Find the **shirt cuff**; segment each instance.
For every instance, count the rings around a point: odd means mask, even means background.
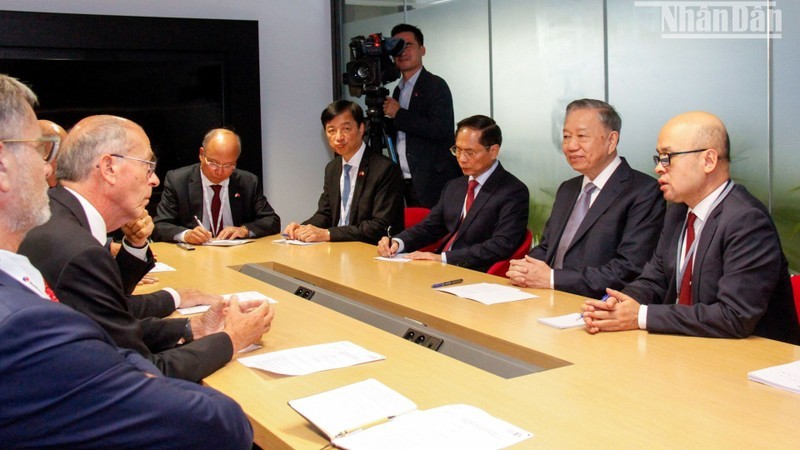
[[[640,329],[645,330],[647,329],[647,310],[648,306],[646,305],[641,305],[639,306],[638,317],[638,325]]]
[[[441,254],[441,262],[445,264],[447,263],[447,259],[446,254],[447,253],[443,252]]]
[[[149,242],[143,248],[137,248],[132,246],[128,244],[126,239],[122,239],[122,244],[128,253],[137,258],[143,261],[147,261],[147,254],[149,247]]]
[[[177,234],[173,237],[173,240],[177,242],[186,242],[185,240],[185,236],[190,230],[187,229]]]
[[[167,292],[172,296],[175,306],[177,310],[179,306],[181,301],[181,297],[179,293],[175,289],[168,287],[164,287],[166,288],[161,289]]]
[[[402,253],[404,249],[404,242],[401,240],[396,238],[392,238],[392,240],[398,243],[398,249],[397,253]]]
[[[550,286],[549,284],[550,289],[555,289],[554,284],[554,269],[551,269],[550,272]]]

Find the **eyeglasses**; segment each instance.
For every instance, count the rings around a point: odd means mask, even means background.
[[[115,154],[110,154],[110,156],[115,157],[137,161],[148,165],[146,177],[149,179],[154,173],[156,169],[157,162],[129,156],[125,155]]]
[[[461,149],[454,145],[450,149],[451,154],[459,158],[461,154],[465,154],[468,158],[472,158],[476,155],[477,151],[473,150],[469,150]],[[483,146],[484,150],[488,151],[492,146]]]
[[[671,158],[678,155],[694,153],[702,152],[708,150],[708,148],[703,149],[698,149],[694,150],[677,152],[665,153],[658,154],[653,156],[653,160],[655,165],[661,164],[665,168],[669,166],[671,161]]]
[[[210,165],[213,169],[232,170],[236,168],[236,163],[228,164],[221,164],[215,161],[211,160],[210,160],[204,155],[203,154],[203,158],[207,165]]]
[[[39,138],[32,138],[8,139],[0,140],[3,143],[17,143],[34,142],[38,143],[36,150],[42,157],[45,162],[51,162],[57,155],[61,140],[59,136],[52,135],[54,136],[43,136]]]

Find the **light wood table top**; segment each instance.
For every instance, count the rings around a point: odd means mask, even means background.
[[[385,361],[298,377],[279,376],[231,362],[204,382],[237,400],[250,418],[256,432],[256,442],[265,448],[322,448],[326,442],[321,433],[287,405],[287,401],[372,377],[410,398],[422,409],[453,403],[468,403],[534,433],[534,437],[519,444],[514,448],[799,448],[800,440],[800,396],[746,380],[749,371],[800,359],[800,347],[755,337],[741,340],[713,339],[651,334],[641,331],[589,335],[582,328],[561,330],[539,324],[536,319],[579,311],[582,297],[550,290],[529,290],[540,298],[488,306],[430,289],[433,283],[463,277],[464,283],[487,282],[508,284],[504,278],[432,262],[393,263],[374,260],[376,247],[358,243],[325,243],[308,247],[274,243],[276,235],[234,248],[201,247],[189,252],[161,242],[152,246],[159,260],[178,270],[158,274],[159,283],[141,288],[143,292],[165,287],[191,287],[217,294],[255,290],[279,300],[272,330],[262,338],[263,352],[346,339],[387,357]],[[507,380],[419,346],[237,272],[239,266],[251,263],[260,264],[385,311],[414,319],[432,327],[550,370]]]

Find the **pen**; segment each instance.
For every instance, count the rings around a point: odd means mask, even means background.
[[[380,418],[378,419],[353,428],[347,429],[337,434],[334,438],[338,438],[343,437],[354,432],[372,427],[378,425],[385,423],[395,418],[395,416],[387,416],[389,417]]]
[[[201,228],[205,230],[205,229],[202,223],[196,215],[193,216],[196,222]]]
[[[456,280],[452,280],[439,283],[436,283],[431,286],[433,288],[438,288],[456,284],[462,283],[464,279],[454,279]]]
[[[387,229],[387,236],[391,242],[392,237],[391,232],[391,226],[388,226]]]
[[[609,294],[605,294],[600,300],[602,302],[606,302],[609,297],[610,297]],[[581,313],[578,318],[577,320],[579,320],[583,319],[583,314]]]

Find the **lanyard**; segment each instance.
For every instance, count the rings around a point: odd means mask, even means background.
[[[680,295],[681,281],[683,277],[689,261],[693,259],[696,251],[698,242],[703,229],[711,213],[726,197],[731,191],[735,184],[732,180],[728,180],[725,188],[713,203],[709,209],[709,214],[706,220],[701,221],[700,229],[696,231],[694,241],[687,251],[682,263],[676,265],[676,290],[678,299]],[[676,252],[676,262],[681,260],[681,254],[684,244],[687,229],[688,213],[683,225]]]

